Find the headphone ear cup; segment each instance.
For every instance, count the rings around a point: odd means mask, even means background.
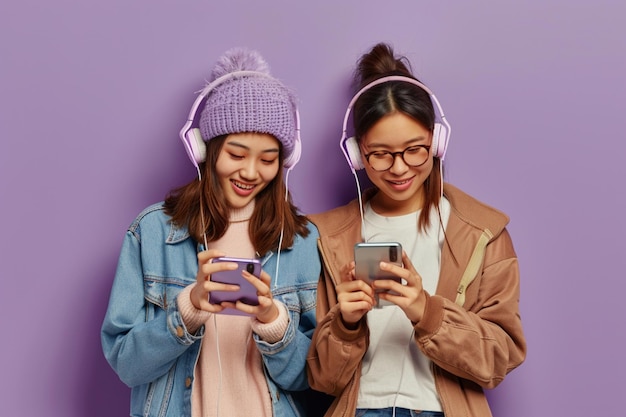
[[[355,137],[350,137],[345,141],[345,145],[346,155],[348,159],[348,162],[353,169],[358,170],[364,169],[365,167],[362,161],[360,149],[357,141]]]
[[[433,133],[432,145],[430,146],[434,149],[433,156],[437,157],[441,159],[445,156],[447,145],[447,128],[443,124],[439,123],[435,123]]]
[[[194,128],[189,130],[186,134],[187,143],[189,146],[190,158],[198,164],[203,163],[206,159],[206,144],[202,138],[201,133],[199,128]]]
[[[294,143],[294,148],[291,155],[283,161],[283,166],[288,169],[292,168],[299,162],[301,155],[302,150],[301,147],[301,140],[298,134]]]

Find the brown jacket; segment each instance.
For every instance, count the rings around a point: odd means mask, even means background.
[[[521,364],[525,358],[526,348],[519,311],[519,271],[517,258],[509,235],[505,227],[508,222],[506,215],[480,202],[447,183],[443,192],[451,204],[451,213],[446,229],[446,241],[442,252],[440,276],[436,294],[428,295],[424,317],[415,327],[415,341],[421,350],[432,362],[436,386],[446,417],[487,417],[491,414],[482,388],[492,388],[498,385],[508,373]],[[357,201],[344,206],[310,217],[321,233],[318,245],[324,266],[318,289],[317,324],[307,360],[310,384],[314,389],[336,396],[326,416],[354,416],[361,370],[361,362],[369,343],[367,323],[364,318],[356,330],[349,330],[343,325],[339,312],[335,289],[341,268],[353,259],[353,245],[361,240],[361,220]]]

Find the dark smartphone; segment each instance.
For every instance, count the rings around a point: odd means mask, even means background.
[[[212,304],[219,304],[222,302],[235,302],[239,300],[246,304],[256,306],[258,303],[257,289],[242,276],[242,271],[246,271],[259,278],[261,270],[261,262],[257,259],[247,258],[221,257],[213,259],[213,262],[234,262],[238,264],[238,268],[235,270],[221,271],[211,274],[211,280],[216,282],[239,285],[239,290],[234,292],[226,291],[212,291],[209,295],[209,302]]]
[[[401,282],[401,278],[387,272],[380,270],[379,263],[382,261],[402,266],[402,248],[400,243],[396,242],[366,242],[362,243],[358,243],[354,246],[355,274],[356,278],[371,284],[372,280],[381,279],[391,279],[397,282]]]

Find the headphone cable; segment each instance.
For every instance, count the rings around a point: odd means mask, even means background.
[[[361,237],[363,241],[366,241],[365,236],[365,225],[364,214],[362,194],[359,180],[358,175],[355,169],[351,168],[352,173],[355,179],[357,190],[358,201],[359,209],[361,220]]]
[[[274,282],[273,287],[275,290],[278,286],[279,274],[280,254],[281,254],[282,243],[284,235],[284,222],[285,210],[282,210],[281,227],[277,251],[277,258],[276,265]],[[289,175],[291,171],[291,167],[287,169],[285,176],[285,202],[288,202],[289,188],[288,190]],[[286,203],[284,206],[288,206]]]
[[[410,349],[413,338],[415,333],[415,329],[413,327],[409,340],[409,342],[406,348],[405,354],[403,357],[401,365],[401,370],[400,374],[399,381],[395,395],[393,405],[393,416],[391,417],[395,417],[396,409],[396,403],[398,398],[404,372],[404,364],[408,355],[410,355]]]

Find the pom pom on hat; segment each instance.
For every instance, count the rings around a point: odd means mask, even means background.
[[[270,75],[269,66],[258,52],[242,48],[235,48],[228,51],[218,60],[211,73],[213,83],[221,77],[232,77],[220,83],[208,93],[200,119],[199,126],[203,139],[206,141],[218,136],[235,133],[254,132],[271,134],[283,144],[284,157],[288,158],[293,153],[297,134],[295,98],[290,90]],[[254,74],[240,73],[243,71],[254,71]]]
[[[270,74],[270,69],[268,64],[262,56],[256,51],[243,48],[233,48],[220,57],[213,68],[211,81],[227,74],[239,71],[253,71],[262,73],[269,76]]]

